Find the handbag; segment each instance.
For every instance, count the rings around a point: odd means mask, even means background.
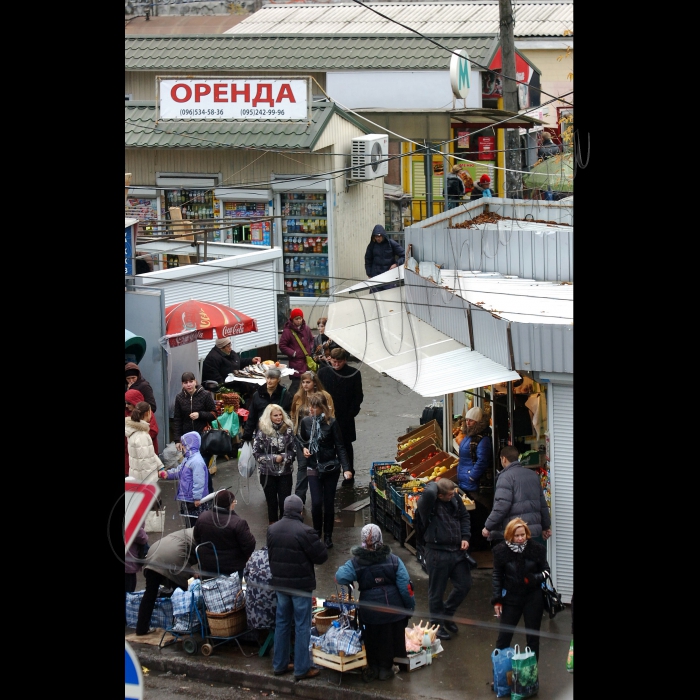
[[[561,596],[556,590],[552,582],[549,572],[543,571],[544,579],[541,585],[543,593],[544,610],[548,613],[550,619],[554,618],[558,612],[565,610],[565,606],[562,602]]]
[[[234,454],[233,445],[233,441],[228,431],[220,429],[210,429],[203,434],[200,447],[200,453],[219,456],[230,455]]]
[[[340,468],[340,462],[336,459],[325,462],[317,462],[316,468],[319,474],[328,474],[334,472]]]
[[[163,533],[165,528],[165,507],[163,507],[159,510],[152,510],[147,513],[144,524],[144,529],[148,532],[154,532]]]
[[[304,353],[308,369],[316,373],[318,369],[318,365],[308,353],[303,343],[297,334],[293,330],[291,334],[293,334]]]
[[[523,700],[531,697],[537,694],[539,689],[538,670],[536,657],[534,652],[527,646],[524,652],[520,653],[517,643],[514,647],[514,652],[511,660],[512,666],[512,677],[511,700]]]
[[[505,697],[511,695],[512,675],[512,657],[515,652],[514,647],[508,647],[504,649],[494,649],[491,655],[493,671],[493,689],[496,693],[496,697]]]
[[[248,441],[243,443],[243,446],[238,454],[238,469],[241,476],[245,478],[250,478],[256,470],[256,462],[253,453],[252,442]]]

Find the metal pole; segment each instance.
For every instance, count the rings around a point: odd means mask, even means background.
[[[513,403],[513,382],[509,381],[507,385],[507,391],[508,425],[508,444],[513,445],[515,440],[513,432],[514,422],[513,423],[514,417],[513,412],[514,408]]]

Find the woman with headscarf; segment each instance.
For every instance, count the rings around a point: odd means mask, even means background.
[[[253,440],[253,454],[258,465],[260,480],[266,498],[269,524],[276,522],[282,518],[284,511],[284,499],[292,493],[293,473],[293,463],[296,456],[295,443],[291,419],[279,405],[272,403],[265,408]]]
[[[335,418],[330,416],[330,410],[323,393],[315,392],[309,396],[309,415],[302,419],[300,430],[297,436],[297,452],[299,471],[307,474],[309,489],[311,494],[313,526],[320,538],[323,532],[325,545],[329,549],[333,547],[332,536],[334,521],[334,501],[341,465],[347,478],[350,473],[348,458],[340,428]]]
[[[130,389],[125,392],[125,417],[130,417],[133,410],[138,403],[145,401],[143,394],[139,391],[134,389]],[[151,415],[149,423],[149,434],[153,443],[154,453],[159,454],[157,437],[159,430],[154,414],[151,410]],[[125,476],[129,476],[129,466],[128,439],[125,434]]]
[[[144,401],[139,401],[132,411],[130,416],[125,418],[125,435],[127,439],[127,445],[129,460],[129,469],[128,476],[133,478],[139,483],[156,483],[158,471],[164,468],[158,454],[155,453],[152,440],[149,434],[150,428],[150,419],[152,412],[149,404]]]
[[[522,616],[526,630],[526,642],[539,661],[540,628],[544,606],[541,584],[544,580],[544,571],[551,572],[546,557],[546,547],[531,538],[531,532],[526,522],[520,518],[515,518],[507,524],[504,533],[504,540],[493,548],[492,594],[491,603],[502,627],[496,642],[496,648],[500,650],[510,647],[515,628]]]
[[[180,441],[186,458],[178,465],[168,470],[161,470],[159,474],[160,478],[167,480],[179,479],[176,499],[180,504],[180,511],[184,518],[185,527],[193,527],[200,513],[210,509],[211,501],[202,505],[201,500],[209,494],[208,485],[208,471],[206,463],[200,453],[201,438],[198,432],[192,431],[181,436]]]
[[[335,574],[335,582],[340,585],[348,585],[357,580],[359,591],[359,622],[365,647],[371,677],[386,680],[393,678],[393,658],[406,656],[405,630],[415,605],[413,590],[405,564],[383,542],[381,530],[377,525],[369,524],[363,527],[361,533],[361,545],[350,548],[353,558],[341,566]],[[405,611],[382,611],[364,606],[368,603],[405,609]]]

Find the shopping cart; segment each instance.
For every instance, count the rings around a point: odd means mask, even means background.
[[[177,588],[170,599],[173,605],[173,624],[166,627],[159,643],[161,649],[182,640],[184,651],[191,655],[196,654],[204,640],[203,634],[204,624],[204,604],[201,589],[201,583],[198,579],[189,586],[187,592]],[[171,639],[165,640],[167,634],[173,635]],[[198,632],[199,642],[195,637],[195,632]]]
[[[201,648],[202,655],[210,656],[214,648],[231,640],[235,640],[242,654],[247,657],[253,656],[255,652],[245,653],[239,639],[248,633],[245,603],[245,592],[240,581],[238,591],[232,582],[233,578],[220,574],[217,551],[214,544],[209,541],[199,544],[195,549],[200,571],[203,571],[201,564],[199,552],[200,548],[210,546],[214,552],[216,563],[216,576],[201,580],[202,596],[204,602],[205,614],[203,618],[203,637],[205,641]]]

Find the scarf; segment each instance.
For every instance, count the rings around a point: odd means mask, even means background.
[[[527,545],[527,542],[523,543],[518,543],[510,542],[506,541],[507,546],[515,553],[522,553]]]
[[[309,442],[309,452],[313,454],[317,453],[319,449],[319,440],[321,436],[321,421],[325,418],[325,414],[323,413],[318,416],[312,417],[312,421],[311,432]]]

